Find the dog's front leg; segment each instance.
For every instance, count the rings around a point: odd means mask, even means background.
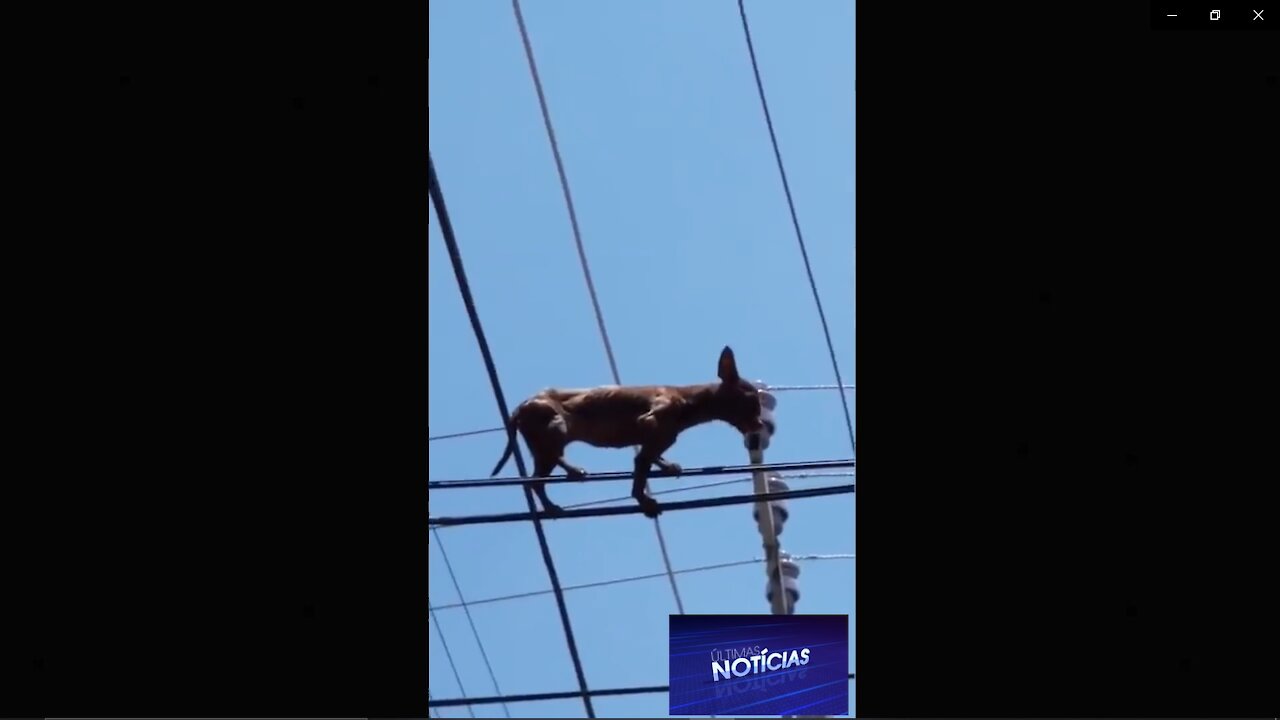
[[[664,435],[652,437],[642,445],[635,459],[635,469],[633,487],[633,496],[641,506],[646,516],[656,518],[660,511],[658,503],[647,494],[647,482],[649,466],[664,462],[662,455],[675,441],[675,435]]]
[[[642,509],[645,516],[655,519],[660,513],[659,504],[647,494],[647,479],[649,467],[652,462],[643,452],[635,457],[632,494]]]
[[[677,413],[679,408],[666,397],[660,397],[655,399],[649,411],[638,417],[638,423],[649,439],[644,446],[642,454],[652,458],[651,464],[667,474],[678,475],[682,474],[682,468],[679,464],[668,461],[660,455],[674,443],[675,436],[674,429],[678,427]],[[656,436],[664,438],[660,443],[653,440]]]

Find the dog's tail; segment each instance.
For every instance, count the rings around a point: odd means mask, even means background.
[[[495,477],[512,456],[516,448],[517,418],[520,410],[523,405],[523,402],[512,414],[507,423],[507,431],[508,441],[505,449],[497,464],[491,473],[490,477]]]

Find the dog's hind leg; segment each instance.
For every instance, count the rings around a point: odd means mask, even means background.
[[[682,472],[682,466],[676,463],[669,461],[662,457],[659,457],[653,461],[653,465],[657,467],[662,471],[674,475],[680,475]]]
[[[568,477],[582,478],[588,474],[584,469],[569,462],[564,456],[564,449],[570,442],[568,427],[563,415],[558,413],[548,422],[545,444],[548,453],[555,449],[555,464],[564,469]]]
[[[527,401],[522,407],[520,431],[523,436],[532,456],[534,466],[530,485],[547,515],[556,515],[562,513],[563,509],[552,501],[547,494],[545,481],[540,481],[535,478],[549,478],[561,458],[567,438],[564,422],[554,407],[544,401]]]
[[[535,481],[531,483],[532,488],[544,510],[549,515],[558,515],[563,513],[563,509],[548,498],[545,481]],[[540,458],[535,458],[534,476],[542,478],[549,477],[555,466],[556,462]]]
[[[569,463],[562,455],[557,462],[558,465],[565,470],[567,476],[581,479],[587,476],[587,471],[580,467]]]

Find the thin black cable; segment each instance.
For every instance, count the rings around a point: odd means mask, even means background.
[[[429,442],[473,436],[483,434],[505,432],[506,427],[495,427],[469,431],[429,436]],[[771,392],[802,391],[824,390],[839,389],[838,385],[831,384],[823,385],[783,385],[777,386],[771,385],[767,388]],[[854,390],[855,386],[846,384],[843,389]]]
[[[709,483],[683,486],[659,491],[651,491],[650,495],[656,497],[749,482],[754,480],[750,477],[745,477]],[[778,474],[779,478],[785,480],[832,477],[856,477],[855,470],[826,472]],[[634,502],[634,498],[629,495],[563,505],[565,510],[608,505],[612,503]],[[477,601],[470,601],[473,606]]]
[[[720,497],[662,503],[662,512],[707,508],[850,493],[855,492],[855,484],[790,490],[777,492]],[[535,519],[539,514],[529,513],[502,513],[495,514],[454,517],[428,517],[429,525],[433,527],[519,522]],[[566,510],[555,516],[540,514],[546,519],[568,519],[639,514],[644,510],[637,504],[632,506],[592,508]]]
[[[658,573],[631,576],[575,585],[565,586],[561,589],[565,592],[583,589],[603,587],[666,577],[665,571]],[[673,571],[673,574],[685,574],[765,563],[765,558],[755,558],[750,560],[737,561],[683,569]],[[467,601],[466,605],[473,606],[536,597],[553,593],[548,589]],[[854,554],[831,554],[829,555],[789,555],[789,559],[796,561],[829,560],[843,559],[852,560],[857,558]],[[462,603],[454,603],[434,607],[438,611],[463,607]]]
[[[500,695],[501,690],[470,611],[448,557],[447,553],[437,529],[432,527],[432,532],[440,551],[450,578],[460,601],[460,606],[464,613],[477,644],[483,662],[491,679],[495,692]],[[506,717],[511,718],[507,705],[503,702],[503,710]]]
[[[856,440],[844,390],[844,386],[824,310],[820,299],[804,239],[801,231],[797,213],[780,152],[779,145],[766,98],[744,6],[744,0],[737,1],[755,80],[762,106],[792,221],[819,316],[842,401],[841,405],[845,419],[851,444],[856,455]]]
[[[440,440],[451,439],[498,432],[503,432],[507,429],[503,427],[496,427],[470,431],[446,434],[433,436],[429,436],[428,441],[432,442]]]
[[[441,626],[436,616],[435,611],[428,597],[428,607],[431,621],[435,627],[446,656],[447,661],[457,682],[462,699],[465,700],[467,696],[459,675],[455,662],[450,651]],[[468,711],[471,717],[475,719],[475,713],[468,704]]]
[[[796,462],[753,465],[749,464],[716,466],[683,469],[679,475],[656,469],[649,474],[649,479],[678,477],[682,478],[758,472],[780,472],[833,469],[851,467],[856,467],[856,459],[844,459]],[[527,484],[527,479],[522,477],[438,480],[428,482],[429,489],[446,489],[476,487],[495,487]],[[588,474],[585,478],[555,476],[539,479],[549,483],[613,481],[633,479],[633,472],[629,471]]]
[[[513,703],[577,698],[581,693],[570,691],[562,692],[510,695],[503,697],[493,697],[462,699],[447,699],[433,702],[433,707],[453,707],[462,705],[491,704],[504,701]],[[669,692],[669,684],[659,686],[645,686],[597,690],[591,691],[587,694],[594,697],[660,693]],[[848,680],[856,680],[856,673],[848,673]]]
[[[588,262],[566,173],[534,55],[532,43],[527,30],[519,0],[512,0],[513,9],[524,48],[529,68],[552,151],[567,208],[576,247],[614,383],[622,386],[619,372]],[[658,518],[654,516],[653,521],[663,563],[667,571],[670,584],[679,614],[685,614],[683,603],[675,578],[665,538]],[[640,453],[640,447],[634,447],[636,454]]]
[[[678,487],[660,491],[653,491],[649,494],[655,497],[698,490],[749,482],[753,482],[753,478],[746,477],[708,483]],[[563,509],[574,509],[598,506],[621,502],[634,502],[634,498],[629,495],[565,505]],[[779,475],[778,478],[784,480],[823,477],[850,477],[855,476],[854,471],[842,471],[838,472],[816,473],[803,473]]]
[[[504,424],[508,422],[510,416],[490,350],[471,293],[432,157],[429,150],[429,193],[436,210],[442,234],[448,250],[458,287],[468,314]],[[595,718],[594,711],[588,692],[584,671],[555,566],[530,487],[525,484],[524,493],[541,551],[555,595],[562,625],[588,717]],[[521,477],[527,477],[527,472],[518,443],[513,454]]]

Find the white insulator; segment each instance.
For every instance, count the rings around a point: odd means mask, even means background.
[[[785,551],[779,551],[779,562],[781,566],[783,584],[787,591],[788,599],[788,609],[794,614],[794,608],[799,599],[800,595],[798,584],[798,577],[800,573],[800,568]],[[777,586],[777,572],[773,563],[768,563],[769,578],[766,585],[766,597],[768,602],[772,604],[774,595],[774,591]]]
[[[770,502],[773,518],[775,534],[780,535],[789,516],[786,500],[776,500]],[[774,473],[769,473],[767,481],[767,491],[771,493],[782,492],[789,490],[789,486]],[[760,519],[759,514],[759,505],[754,505],[753,510],[753,517],[758,523]]]
[[[788,610],[792,615],[795,611],[795,606],[800,597],[797,579],[784,576],[783,581],[787,591],[788,603]],[[774,589],[777,585],[777,578],[771,578],[767,583],[766,592],[766,599],[771,605],[774,597]]]
[[[782,575],[786,578],[790,578],[797,579],[801,571],[800,566],[791,557],[789,553],[784,550],[779,550],[778,553],[782,568]],[[771,577],[776,576],[776,566],[772,561],[767,564],[767,574]]]

